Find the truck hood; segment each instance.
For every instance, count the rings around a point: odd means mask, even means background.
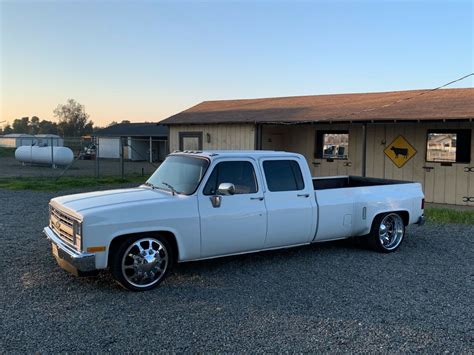
[[[51,200],[52,205],[59,208],[68,210],[73,214],[79,213],[80,214],[85,211],[96,208],[101,208],[114,205],[135,203],[150,200],[163,200],[175,198],[168,193],[159,190],[142,187],[135,188],[110,190],[76,194],[58,197]]]

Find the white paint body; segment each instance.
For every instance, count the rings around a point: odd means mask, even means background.
[[[416,223],[423,214],[422,203],[423,195],[420,183],[409,183],[375,186],[314,190],[312,178],[305,159],[302,155],[293,153],[260,151],[220,151],[188,154],[209,158],[210,165],[196,191],[188,196],[142,186],[137,188],[111,190],[58,197],[51,200],[51,206],[82,221],[82,254],[90,247],[105,246],[107,250],[95,254],[96,269],[107,268],[109,246],[116,237],[133,233],[151,232],[155,233],[168,232],[174,236],[178,249],[178,258],[180,262],[287,247],[368,234],[374,217],[383,212],[400,211],[408,214],[408,223]],[[203,195],[203,188],[215,165],[221,161],[244,160],[251,162],[254,167],[258,184],[258,193],[223,196],[220,208],[212,207],[209,196]],[[305,188],[299,191],[272,192],[268,190],[262,168],[263,161],[277,159],[298,161],[303,176]]]
[[[15,151],[15,159],[21,162],[27,163],[44,164],[68,165],[74,160],[74,155],[71,149],[66,147],[50,146],[46,147],[32,146],[19,146]]]

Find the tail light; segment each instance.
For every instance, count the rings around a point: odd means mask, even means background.
[[[424,197],[421,202],[421,209],[424,210],[425,201]]]

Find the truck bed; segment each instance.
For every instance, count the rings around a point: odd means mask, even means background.
[[[372,178],[356,176],[337,176],[333,177],[329,177],[313,178],[313,186],[314,190],[321,190],[332,189],[347,188],[362,187],[375,186],[412,183],[408,181],[394,180],[376,178]]]

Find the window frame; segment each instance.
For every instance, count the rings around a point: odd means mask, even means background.
[[[184,151],[184,138],[198,138],[198,147],[199,145],[198,151],[202,151],[203,149],[203,132],[201,131],[181,131],[178,133],[179,149],[180,151]]]
[[[294,158],[288,158],[284,157],[286,158],[266,158],[262,159],[260,164],[262,171],[262,179],[264,180],[266,189],[268,192],[275,193],[284,193],[291,192],[304,191],[306,188],[306,184],[303,172],[302,172],[299,160]],[[269,186],[264,166],[265,161],[266,162],[273,162],[276,161],[290,161],[294,162],[297,166],[301,175],[301,178],[303,185],[301,189],[289,190],[272,191]],[[298,185],[295,176],[295,178],[296,188]]]
[[[339,160],[349,160],[350,133],[350,130],[315,130],[315,136],[314,159],[323,159],[328,161]],[[341,158],[335,157],[328,158],[323,156],[324,148],[324,134],[347,134],[348,138],[347,153],[345,158]]]
[[[472,148],[472,129],[468,128],[461,128],[457,129],[427,129],[425,136],[425,163],[446,164],[470,164],[472,160],[471,152]],[[428,160],[428,140],[429,134],[444,134],[442,133],[451,134],[456,134],[458,137],[460,132],[463,132],[463,134],[467,134],[467,140],[469,145],[467,153],[468,161],[461,160],[463,161],[458,161],[458,149],[459,146],[457,138],[455,161],[440,161]]]
[[[222,163],[245,162],[250,164],[253,170],[253,174],[256,186],[256,191],[247,193],[236,193],[232,195],[227,195],[225,196],[246,195],[251,195],[259,193],[260,189],[260,186],[258,178],[257,173],[256,165],[254,161],[246,159],[241,159],[238,158],[230,160],[226,159],[215,161],[215,164],[214,164],[208,168],[209,174],[207,177],[203,178],[204,184],[203,182],[202,187],[199,192],[204,196],[214,196],[219,195],[216,190],[216,194],[206,194],[204,190],[205,190],[206,186],[211,178],[214,171],[218,165]]]

